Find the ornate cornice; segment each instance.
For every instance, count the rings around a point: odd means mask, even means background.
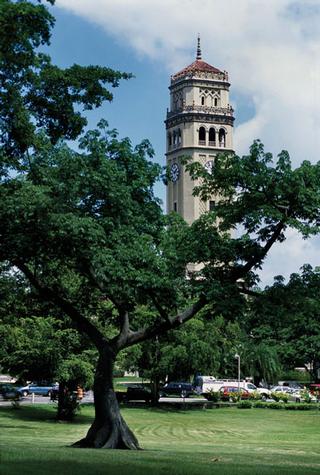
[[[167,129],[175,126],[182,123],[190,122],[194,122],[203,123],[203,122],[210,123],[223,124],[232,126],[235,119],[233,116],[227,115],[210,114],[190,112],[191,113],[185,113],[181,114],[179,113],[169,118],[164,121]]]
[[[203,84],[208,87],[212,87],[213,86],[220,89],[225,90],[229,90],[229,88],[231,84],[227,81],[223,81],[214,79],[196,78],[188,78],[180,80],[174,83],[170,83],[169,90],[173,90],[181,87],[182,88],[188,86],[192,87],[194,86],[199,87],[199,85]]]

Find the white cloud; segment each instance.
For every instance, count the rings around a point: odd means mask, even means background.
[[[226,69],[230,75],[234,97],[241,95],[250,98],[254,106],[254,116],[235,126],[235,147],[239,154],[246,153],[253,140],[258,137],[265,143],[266,149],[278,154],[283,148],[288,150],[295,165],[307,158],[315,163],[319,159],[320,137],[320,0],[305,0],[301,2],[292,0],[82,0],[56,0],[56,4],[99,25],[138,54],[147,57],[167,68],[168,76],[194,60],[196,34],[201,33],[203,56],[206,61],[221,69]],[[319,240],[311,240],[310,251],[294,237],[286,246],[288,255],[284,256],[283,267],[289,268],[288,262],[296,259],[296,252],[306,254],[305,263],[310,258],[314,264],[320,264],[315,249],[319,252]],[[238,120],[241,115],[241,110],[237,110]]]
[[[259,0],[111,0],[57,0],[56,4],[99,25],[116,38],[130,46],[137,54],[147,56],[167,67],[168,73],[173,73],[193,60],[197,32],[201,32],[204,57],[211,64],[229,71],[234,95],[245,94],[254,101],[255,115],[250,121],[236,127],[235,143],[238,153],[245,153],[253,139],[261,138],[267,148],[276,153],[283,148],[288,148],[294,162],[298,163],[307,156],[313,162],[317,160],[320,147],[320,12],[318,0],[307,0],[300,2],[289,0],[270,0],[263,2]]]
[[[269,285],[273,283],[274,276],[279,275],[283,275],[287,280],[291,274],[297,272],[305,264],[310,263],[313,267],[320,266],[320,259],[319,255],[320,243],[320,237],[306,240],[302,240],[297,231],[293,230],[289,230],[286,234],[287,238],[284,243],[278,243],[273,246],[259,274],[264,285]]]

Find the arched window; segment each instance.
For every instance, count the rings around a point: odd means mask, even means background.
[[[203,95],[201,98],[201,105],[205,105],[205,99]]]
[[[173,135],[173,146],[176,146],[177,140],[176,130],[175,132],[174,130]]]
[[[206,145],[206,132],[204,127],[203,126],[199,128],[199,145]]]
[[[216,135],[215,130],[214,128],[210,128],[209,131],[209,146],[215,146],[216,144]]]
[[[169,132],[167,137],[168,141],[168,147],[171,147],[172,145],[172,136],[170,132]]]
[[[177,143],[180,144],[181,144],[182,140],[181,130],[179,127],[177,134]]]
[[[225,130],[221,128],[219,131],[219,146],[221,147],[225,147],[225,140],[226,136],[225,134]]]
[[[218,105],[218,100],[216,97],[214,100],[214,106],[217,107]]]

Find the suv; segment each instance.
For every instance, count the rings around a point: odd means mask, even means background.
[[[132,385],[128,386],[127,391],[124,398],[125,401],[136,400],[143,400],[148,403],[152,400],[152,396],[151,389],[149,386],[141,384],[135,384],[137,385]]]
[[[160,395],[162,397],[166,397],[172,395],[174,395],[182,397],[189,397],[189,396],[194,394],[194,392],[192,384],[187,382],[169,382],[164,385],[161,390]]]

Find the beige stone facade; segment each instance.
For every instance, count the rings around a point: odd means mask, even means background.
[[[167,165],[170,172],[170,178],[167,188],[167,212],[176,211],[190,224],[204,212],[209,210],[214,204],[214,198],[207,203],[192,195],[194,184],[181,162],[181,156],[190,156],[193,161],[199,161],[210,170],[218,152],[233,151],[233,110],[229,103],[229,89],[230,85],[227,72],[218,70],[201,59],[200,43],[198,38],[197,59],[190,65],[171,77],[170,92],[170,108],[167,112],[166,125],[167,142],[166,153]]]

